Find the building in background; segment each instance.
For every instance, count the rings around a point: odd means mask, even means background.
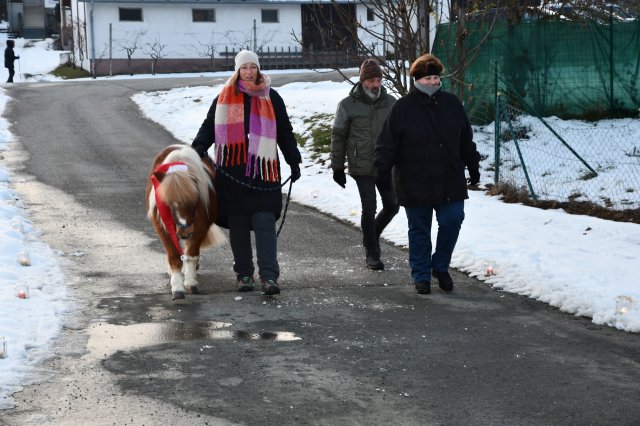
[[[233,55],[243,48],[257,51],[267,68],[322,66],[325,60],[329,66],[334,61],[351,60],[353,66],[362,58],[357,56],[355,37],[368,37],[365,33],[356,31],[355,22],[368,22],[375,25],[375,18],[368,15],[364,4],[346,0],[328,1],[304,0],[145,0],[71,0],[70,6],[63,8],[62,19],[67,30],[62,33],[64,49],[74,51],[74,60],[76,64],[99,75],[149,72],[153,69],[158,72],[189,72],[223,70],[233,68]],[[343,30],[337,30],[338,25],[329,30],[322,28],[314,17],[322,15],[344,21]]]
[[[6,18],[9,25],[7,31],[14,37],[21,37],[29,39],[43,39],[58,33],[59,26],[56,19],[55,10],[58,4],[52,0],[6,0]]]

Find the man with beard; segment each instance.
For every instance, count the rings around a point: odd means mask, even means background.
[[[345,171],[345,158],[348,166],[348,173],[356,181],[362,206],[361,227],[363,234],[363,244],[366,254],[365,263],[368,268],[374,270],[384,270],[384,265],[381,260],[379,238],[384,229],[398,212],[399,208],[396,202],[390,175],[385,175],[386,182],[379,182],[374,164],[375,145],[381,128],[388,113],[395,101],[394,97],[387,93],[382,84],[382,70],[376,59],[366,59],[360,67],[359,81],[350,92],[338,105],[332,130],[331,153],[331,165],[333,172],[333,180],[344,188],[347,181]],[[376,186],[382,201],[382,209],[376,217]]]

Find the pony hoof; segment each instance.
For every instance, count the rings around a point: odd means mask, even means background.
[[[199,292],[197,285],[192,287],[187,287],[186,289],[186,293],[191,294],[198,294]]]
[[[185,293],[181,291],[174,291],[176,292],[172,292],[172,300],[185,299]]]

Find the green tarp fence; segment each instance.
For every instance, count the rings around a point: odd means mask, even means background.
[[[505,22],[496,23],[486,40],[482,41],[488,33],[486,24],[472,23],[468,25],[464,45],[468,49],[480,44],[479,52],[461,75],[443,80],[444,87],[460,95],[474,124],[485,124],[494,120],[495,90],[503,91],[516,106],[520,97],[535,110],[528,113],[562,118],[595,119],[609,117],[637,115],[640,107],[640,20],[605,24],[589,22],[545,21],[541,20],[510,25]],[[439,25],[432,52],[443,61],[447,70],[452,70],[459,61],[461,51],[454,38],[457,23]],[[496,89],[494,78],[496,66],[508,83]],[[452,83],[457,80],[461,90],[454,90]]]

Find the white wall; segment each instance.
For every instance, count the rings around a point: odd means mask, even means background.
[[[126,59],[126,52],[121,46],[130,45],[137,36],[140,47],[131,57],[137,59],[148,58],[144,51],[149,49],[145,44],[157,41],[166,46],[165,50],[167,59],[197,58],[201,44],[209,45],[215,44],[216,52],[224,51],[226,46],[230,50],[248,47],[253,49],[253,20],[256,20],[256,38],[258,48],[276,50],[300,47],[292,38],[292,30],[300,34],[300,5],[258,5],[248,4],[240,5],[218,4],[184,5],[175,3],[170,6],[159,4],[123,4],[95,3],[94,8],[94,21],[95,53],[96,59],[108,57],[109,45],[109,23],[112,23],[112,59]],[[119,22],[118,7],[142,8],[143,22]],[[192,8],[206,9],[212,7],[216,12],[216,22],[192,22]],[[265,7],[279,10],[279,23],[261,23],[261,9]],[[89,57],[91,56],[90,25],[87,21]],[[79,3],[80,7],[86,6],[88,22],[90,4]]]
[[[429,15],[429,26],[430,30],[429,37],[429,43],[431,47],[435,38],[436,30],[438,24],[448,21],[449,7],[450,0],[432,0],[431,4],[435,11]],[[369,28],[378,33],[383,33],[382,21],[376,17],[374,21],[367,21],[366,5],[358,4],[356,11],[357,18],[364,28]],[[363,30],[359,30],[358,36],[365,45],[369,46],[373,43],[376,47],[376,55],[382,55],[384,50],[380,39],[372,36]],[[413,26],[417,29],[417,20],[414,18]],[[394,37],[388,36],[389,41]],[[389,45],[388,50],[393,50]]]

